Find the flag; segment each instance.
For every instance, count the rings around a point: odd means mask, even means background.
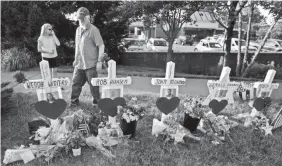
[[[282,126],[282,107],[274,119],[271,125],[273,126],[273,130],[274,129],[278,128]]]

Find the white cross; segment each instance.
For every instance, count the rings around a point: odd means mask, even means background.
[[[110,60],[108,63],[108,77],[102,78],[92,78],[91,82],[93,86],[102,86],[102,94],[101,98],[109,98],[113,99],[117,97],[123,97],[123,86],[131,84],[131,77],[117,78],[116,77],[116,63],[114,60]],[[109,124],[110,122],[112,126],[117,126],[116,117],[117,116],[113,117],[109,116]]]
[[[70,81],[68,77],[60,78],[51,78],[51,75],[48,61],[44,60],[43,60],[39,63],[41,72],[42,79],[33,80],[29,80],[24,83],[24,88],[27,89],[36,89],[38,98],[39,101],[43,100],[47,100],[47,98],[46,93],[51,92],[58,92],[58,98],[63,98],[62,95],[61,87],[65,87],[70,85]],[[43,98],[42,96],[43,93]]]
[[[153,86],[154,85],[159,85],[161,86],[160,93],[160,97],[165,97],[169,98],[174,97],[178,97],[178,93],[179,89],[178,86],[181,85],[185,85],[186,81],[186,79],[184,78],[174,78],[175,65],[176,64],[172,62],[168,62],[166,68],[166,74],[165,78],[152,78],[151,82]],[[162,114],[162,121],[170,115],[168,115]],[[171,94],[167,94],[165,93],[169,91],[170,89]],[[173,92],[173,90],[175,90],[175,94],[172,94]]]
[[[231,70],[229,67],[224,67],[222,70],[220,78],[218,81],[210,80],[207,83],[208,88],[209,90],[209,94],[203,103],[203,105],[209,105],[210,101],[214,99],[219,100],[217,101],[223,100],[227,100],[228,102],[228,104],[230,104],[234,103],[233,92],[237,89],[240,84],[239,82],[230,82],[230,80],[229,75]]]
[[[260,97],[264,98],[265,97],[270,97],[273,90],[274,89],[278,89],[279,85],[278,83],[272,83],[276,73],[276,71],[272,69],[270,71],[269,69],[265,78],[264,82],[255,82],[254,87],[255,88],[257,88],[257,95],[258,99]],[[253,108],[251,114],[251,116],[255,116],[258,112],[255,108]],[[252,107],[254,101],[252,101],[248,104]]]

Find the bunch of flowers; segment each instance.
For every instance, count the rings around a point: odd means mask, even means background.
[[[222,115],[216,115],[211,112],[207,114],[206,114],[203,119],[203,130],[204,128],[207,132],[207,134],[213,137],[215,142],[220,142],[220,141],[225,139],[225,136],[229,134],[230,133],[230,129],[238,125],[238,123],[229,119],[226,116]]]
[[[267,123],[270,123],[267,121],[269,121],[266,117],[262,116],[264,117],[258,116],[257,116],[253,118],[251,122],[253,126],[254,125],[257,129],[260,129],[267,126]]]
[[[137,102],[137,98],[135,97],[133,97],[129,103],[129,104],[123,107],[121,106],[118,107],[118,113],[122,114],[121,115],[121,118],[125,120],[126,120],[127,123],[129,123],[133,121],[137,121],[142,118],[145,114],[144,111],[145,113],[145,108],[138,105]]]
[[[209,112],[209,108],[206,106],[202,105],[202,103],[204,100],[203,98],[199,97],[197,98],[187,98],[185,101],[184,105],[184,109],[185,113],[192,117],[193,118],[198,118],[198,119],[202,118],[205,114]]]

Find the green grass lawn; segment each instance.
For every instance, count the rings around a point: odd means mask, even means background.
[[[231,135],[232,141],[228,138],[224,145],[214,145],[205,139],[199,143],[185,141],[185,144],[178,144],[176,145],[172,142],[165,143],[164,139],[155,137],[151,135],[152,123],[154,117],[160,119],[161,115],[154,104],[159,94],[138,92],[129,93],[124,97],[127,101],[134,96],[138,97],[138,102],[146,108],[146,114],[144,118],[138,122],[137,129],[137,133],[135,141],[127,141],[109,149],[118,158],[114,159],[110,159],[106,157],[97,150],[83,147],[81,156],[75,157],[70,157],[63,154],[55,158],[49,165],[54,166],[66,165],[69,166],[87,165],[96,166],[137,166],[141,165],[152,166],[156,165],[173,166],[203,166],[208,165],[217,166],[251,166],[255,165],[260,166],[281,166],[282,160],[282,128],[275,131],[272,136],[265,136],[253,131],[251,128],[246,128],[241,126],[231,129]],[[8,114],[2,115],[2,119],[1,124],[2,128],[1,143],[1,162],[3,161],[3,157],[6,149],[26,143],[29,135],[27,122],[41,115],[34,110],[34,105],[37,100],[36,95],[28,93],[15,93],[12,98],[15,106]],[[245,112],[251,109],[246,103],[236,101],[235,105],[227,107],[221,114],[232,115]],[[90,93],[82,93],[81,100],[81,108],[85,111],[93,111],[91,104],[91,98]],[[43,165],[47,165],[47,163],[43,163],[43,159],[36,159],[27,164],[27,166],[34,165],[38,166]],[[182,123],[184,114],[181,110],[176,110],[172,115],[178,117],[179,123]],[[65,116],[75,110],[68,107],[64,114]],[[22,161],[10,164],[13,165],[24,165]],[[102,117],[99,113],[95,111],[96,117]],[[69,94],[64,94],[64,96],[69,96]],[[182,99],[184,96],[180,96]]]

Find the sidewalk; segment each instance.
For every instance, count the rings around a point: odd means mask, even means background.
[[[208,79],[186,79],[186,85],[184,86],[179,86],[179,93],[182,94],[186,94],[200,96],[206,96],[208,95],[208,91],[207,84]],[[159,93],[160,91],[160,86],[155,86],[151,85],[151,77],[150,77],[131,76],[132,80],[132,84],[124,86],[125,92],[130,91],[137,91],[148,92]],[[26,74],[27,79],[40,79],[41,77],[39,69],[40,68],[36,69],[36,68],[30,71],[24,71],[25,76]],[[280,85],[278,89],[273,91],[271,98],[275,99],[282,100],[282,81],[281,81],[277,83],[281,84]],[[14,72],[2,72],[1,75],[1,81],[14,81],[14,80],[13,76]],[[24,89],[22,85],[14,86],[14,90],[16,93],[20,93],[35,92],[34,90],[28,90]],[[60,77],[68,77],[72,80],[72,73],[58,73],[59,78]],[[64,92],[72,91],[71,90],[71,86],[65,88]],[[83,87],[83,91],[89,91],[88,85]],[[103,75],[99,77],[105,77],[105,75]]]

